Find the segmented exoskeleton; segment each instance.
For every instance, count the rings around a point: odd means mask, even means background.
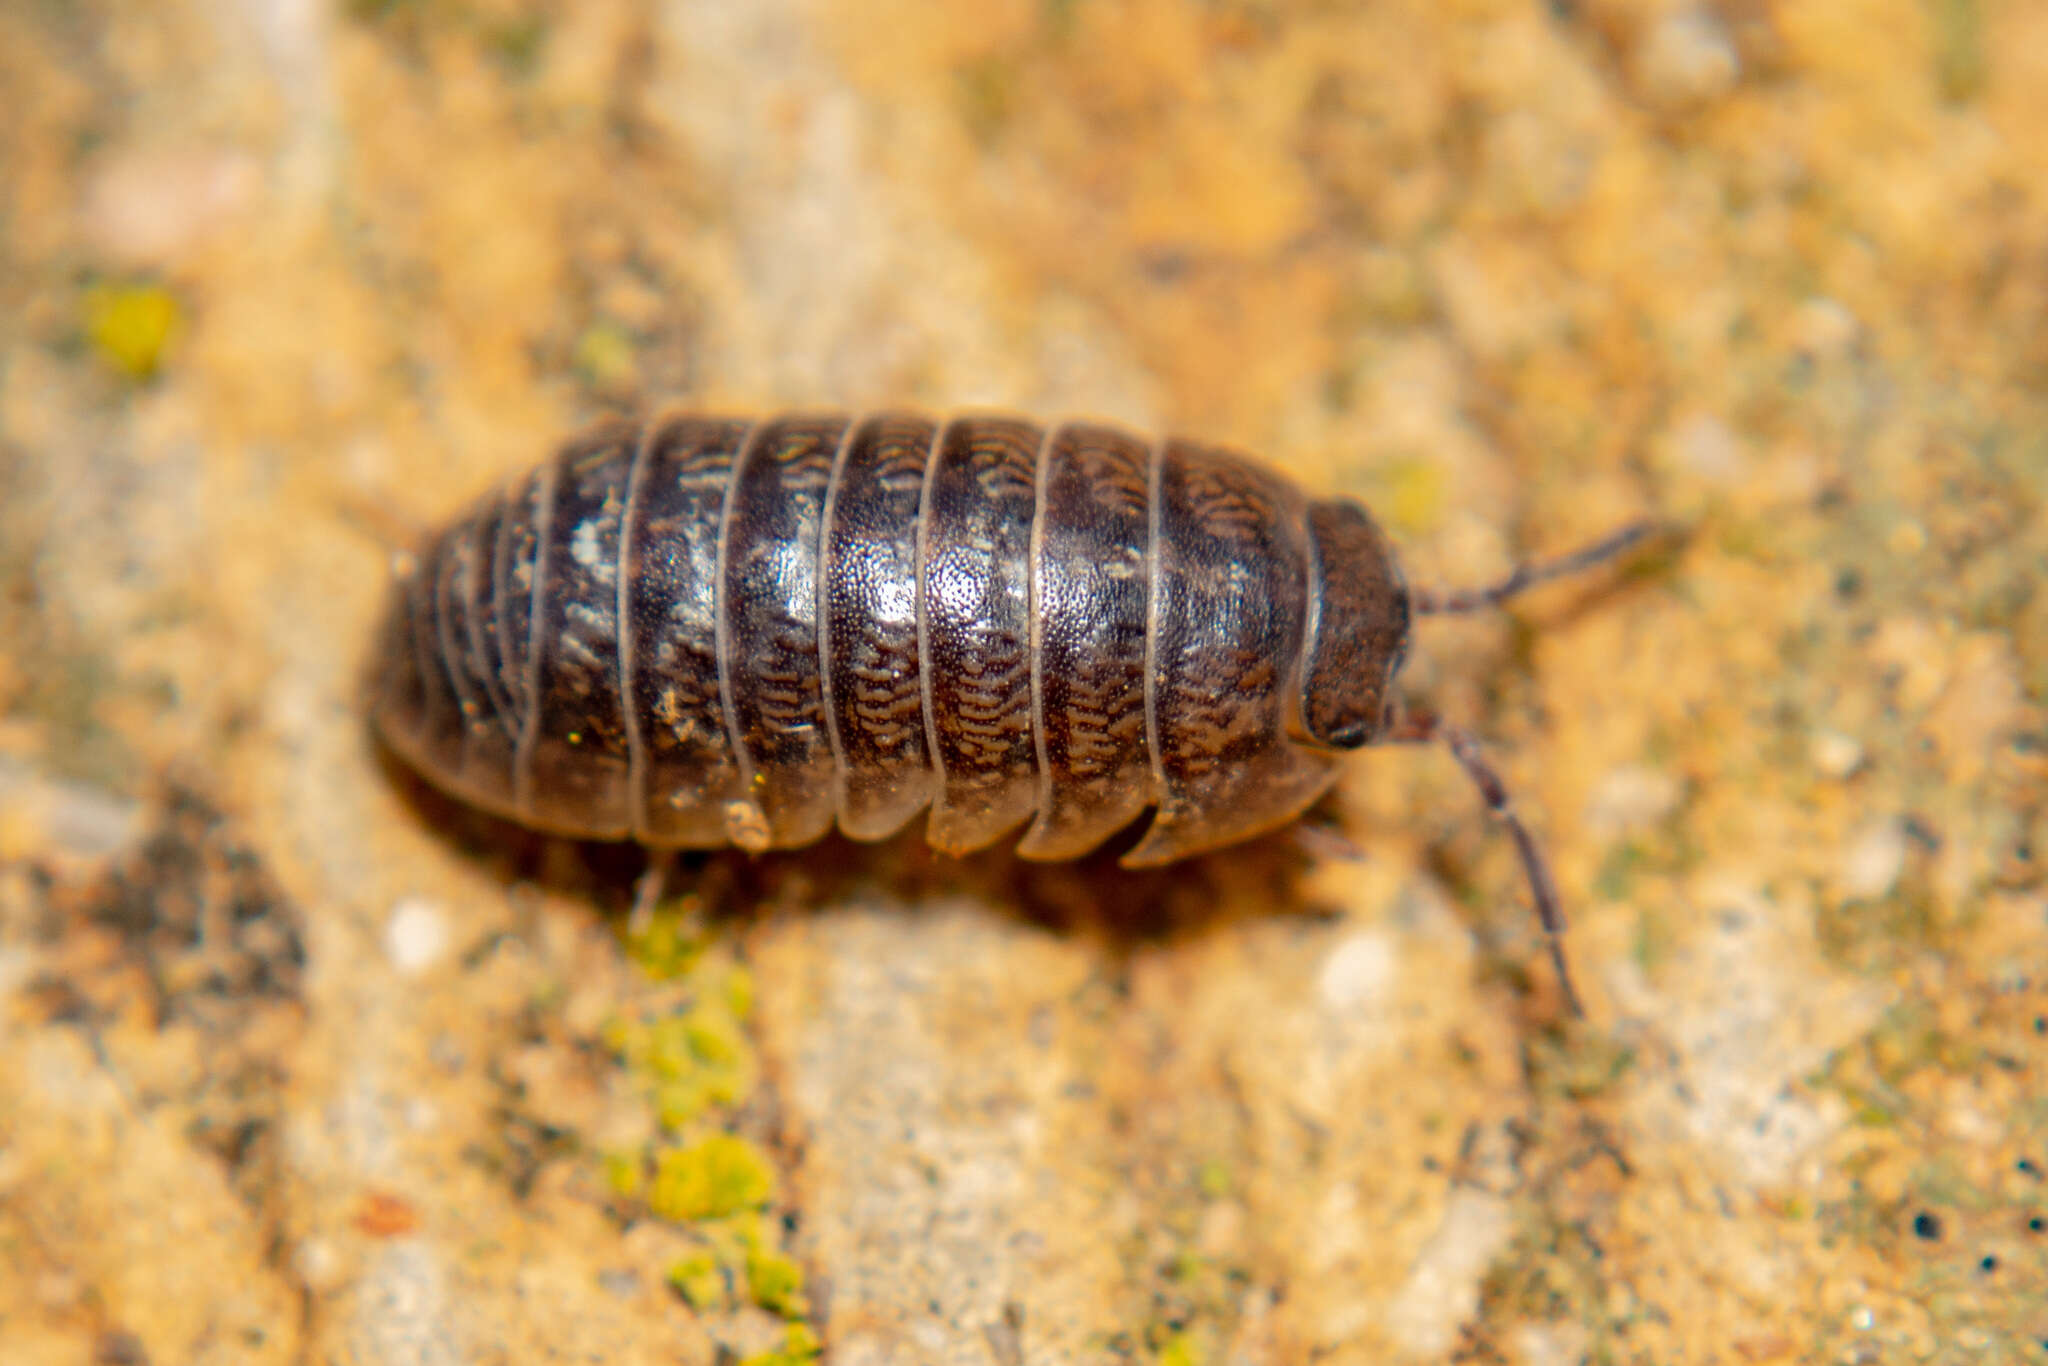
[[[1409,591],[1382,531],[1355,502],[1312,499],[1276,472],[1240,455],[1180,440],[1145,441],[1105,426],[975,414],[944,421],[891,411],[875,415],[797,414],[758,421],[688,414],[595,429],[434,537],[408,565],[382,648],[375,722],[388,743],[437,785],[502,816],[555,833],[668,847],[788,848],[820,838],[834,822],[857,840],[887,837],[929,806],[929,842],[952,854],[981,848],[1026,825],[1017,852],[1040,860],[1081,856],[1151,807],[1156,814],[1124,863],[1155,866],[1284,824],[1332,784],[1343,752],[1378,741],[1445,737],[1503,815],[1507,801],[1467,738],[1389,705],[1415,612],[1464,610],[1621,549],[1641,528],[1492,590],[1441,598]],[[1519,823],[1513,825],[1548,925],[1556,922],[1547,880]]]

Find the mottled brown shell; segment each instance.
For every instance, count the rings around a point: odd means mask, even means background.
[[[1100,425],[885,414],[799,414],[760,421],[693,415],[594,430],[436,536],[404,570],[378,659],[375,722],[386,742],[436,784],[492,812],[556,833],[669,847],[793,847],[839,827],[858,840],[888,837],[928,806],[930,843],[953,854],[982,847],[1029,823],[1017,851],[1033,859],[1085,854],[1150,807],[1157,813],[1126,864],[1161,864],[1284,824],[1331,784],[1339,752],[1376,739],[1409,629],[1410,600],[1383,535],[1354,503],[1311,500],[1282,476],[1242,456],[1177,440],[1148,442]]]

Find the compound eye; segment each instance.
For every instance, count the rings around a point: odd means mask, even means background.
[[[1368,743],[1374,733],[1373,728],[1362,721],[1351,721],[1340,725],[1322,737],[1323,742],[1339,749],[1354,749],[1362,747]]]

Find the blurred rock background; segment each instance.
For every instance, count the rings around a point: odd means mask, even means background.
[[[0,1338],[8,1363],[756,1361],[1048,1363],[2038,1361],[2048,1352],[2048,591],[2048,8],[2022,0],[874,1],[779,0],[4,0],[0,13]],[[635,854],[555,845],[468,820],[378,761],[355,689],[393,551],[587,417],[669,398],[735,408],[895,403],[1089,414],[1241,444],[1384,513],[1419,581],[1471,582],[1649,511],[1690,528],[1676,552],[1607,581],[1544,590],[1506,617],[1426,626],[1408,685],[1487,736],[1557,865],[1589,1019],[1563,1016],[1508,846],[1443,753],[1361,755],[1316,827],[1154,876],[933,857],[917,842],[690,864],[651,923],[627,927]]]

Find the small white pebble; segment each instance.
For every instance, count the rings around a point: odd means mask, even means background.
[[[1648,830],[1676,809],[1682,795],[1682,785],[1675,775],[1646,765],[1628,764],[1611,769],[1597,781],[1587,803],[1584,822],[1589,830],[1607,838]]]
[[[65,851],[87,857],[108,857],[133,841],[140,828],[140,812],[137,802],[82,784],[58,781],[48,788],[49,803],[45,813],[46,830],[52,842]]]
[[[1906,836],[1901,823],[1893,819],[1884,819],[1871,824],[1852,838],[1844,852],[1840,876],[1843,894],[1852,899],[1874,899],[1888,894],[1897,883],[1903,871],[1907,850]]]
[[[310,1237],[298,1242],[292,1257],[294,1267],[300,1279],[308,1289],[318,1292],[332,1289],[339,1283],[340,1259],[333,1245],[321,1237]]]
[[[2007,1125],[2005,1115],[1982,1105],[1970,1084],[1951,1082],[1945,1089],[1940,1116],[1942,1127],[1946,1133],[1963,1143],[1991,1148],[2006,1139]]]
[[[50,1310],[63,1311],[72,1309],[84,1296],[85,1288],[79,1278],[70,1272],[59,1270],[45,1270],[36,1276],[32,1293],[39,1306]]]
[[[1205,1207],[1198,1222],[1194,1244],[1197,1251],[1206,1256],[1221,1258],[1228,1256],[1243,1243],[1246,1210],[1240,1202],[1226,1199],[1216,1201]]]
[[[1839,301],[1825,296],[1815,296],[1802,303],[1794,314],[1793,328],[1796,344],[1802,349],[1822,358],[1832,358],[1847,352],[1861,336],[1861,325],[1855,315]]]
[[[1336,947],[1326,960],[1318,980],[1319,992],[1325,1007],[1337,1011],[1347,1011],[1390,994],[1395,976],[1395,948],[1387,934],[1367,932],[1351,936]]]
[[[30,832],[62,853],[87,858],[103,858],[118,852],[140,834],[140,807],[135,801],[87,784],[57,778],[0,753],[0,825]]]
[[[1391,1337],[1411,1355],[1431,1357],[1448,1356],[1456,1341],[1458,1330],[1478,1309],[1482,1277],[1511,1237],[1514,1225],[1506,1200],[1479,1190],[1463,1189],[1452,1193],[1436,1230],[1421,1247],[1405,1281],[1390,1303],[1384,1320]]]
[[[1697,476],[1716,483],[1733,483],[1742,478],[1748,469],[1741,443],[1725,421],[1713,414],[1697,414],[1682,421],[1671,433],[1673,449],[1683,466]]]
[[[384,945],[387,956],[401,976],[412,977],[422,974],[439,961],[446,951],[449,935],[445,914],[437,904],[423,898],[407,897],[395,905],[385,927]]]
[[[1667,12],[1651,26],[1638,50],[1637,73],[1645,96],[1668,109],[1700,104],[1728,92],[1740,77],[1740,57],[1721,19],[1709,11],[1687,7]]]
[[[141,140],[94,165],[86,181],[81,228],[97,249],[128,266],[161,266],[192,250],[253,199],[263,186],[259,162],[239,150],[215,148],[178,148]]]
[[[1810,742],[1810,756],[1817,770],[1826,777],[1837,780],[1846,778],[1860,768],[1864,760],[1863,746],[1852,737],[1841,732],[1828,730],[1815,733]]]
[[[1573,1366],[1588,1359],[1589,1335],[1586,1329],[1575,1323],[1558,1321],[1539,1323],[1524,1323],[1514,1334],[1512,1339],[1525,1366]]]

